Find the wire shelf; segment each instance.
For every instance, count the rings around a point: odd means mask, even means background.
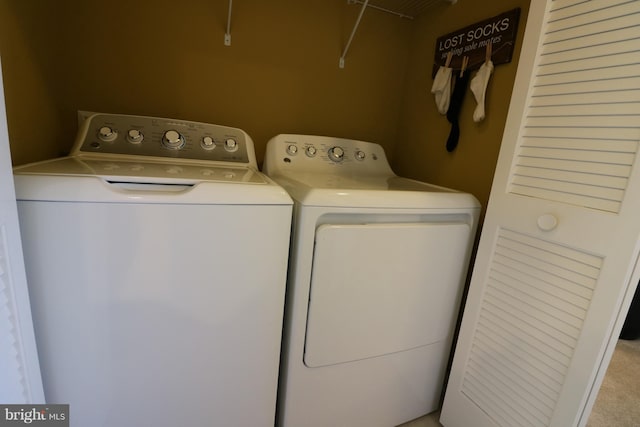
[[[368,7],[397,15],[403,18],[412,19],[440,4],[445,3],[453,4],[457,0],[372,0],[368,3]],[[362,0],[348,0],[348,3],[353,4],[358,4],[362,5],[365,2]]]

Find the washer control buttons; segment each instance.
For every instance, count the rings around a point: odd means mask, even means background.
[[[291,144],[287,146],[286,150],[289,155],[296,155],[298,151],[298,147],[296,145],[292,144]]]
[[[239,129],[218,125],[165,118],[97,113],[87,118],[77,138],[82,141],[76,141],[79,147],[73,149],[83,153],[100,153],[118,155],[128,155],[203,161],[215,161],[257,166],[256,158],[253,154],[253,142],[247,134]],[[301,152],[306,146],[298,145]]]
[[[170,166],[164,169],[166,173],[174,175],[179,174],[183,172],[183,170],[181,167],[177,166]]]
[[[214,139],[210,136],[204,136],[201,142],[201,147],[206,150],[212,150],[216,148],[216,145]]]
[[[107,171],[111,171],[119,169],[121,167],[117,164],[113,163],[108,163],[103,166],[103,170]]]
[[[237,150],[238,148],[238,144],[236,140],[232,138],[225,139],[224,146],[226,150],[232,152]]]
[[[335,146],[331,148],[330,148],[328,152],[329,159],[335,162],[341,162],[344,158],[344,151],[341,147]]]
[[[366,157],[366,156],[365,152],[361,151],[362,150],[358,150],[355,152],[355,156],[356,160],[361,161],[363,161]]]
[[[308,146],[305,150],[305,154],[309,157],[315,157],[317,153],[317,149],[313,146]]]
[[[185,140],[183,136],[178,132],[174,130],[169,130],[164,133],[162,140],[162,145],[168,149],[177,150],[181,149],[185,144]]]
[[[136,129],[130,129],[127,134],[127,141],[132,144],[138,144],[142,142],[144,138],[144,136],[140,130]]]
[[[103,126],[99,129],[98,134],[98,138],[102,141],[107,142],[114,141],[117,137],[117,132],[112,129],[111,127],[107,126]]]

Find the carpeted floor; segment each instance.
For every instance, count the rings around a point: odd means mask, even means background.
[[[640,427],[640,339],[631,341],[625,340],[619,340],[601,387],[586,427]]]

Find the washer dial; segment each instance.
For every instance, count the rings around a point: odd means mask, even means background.
[[[292,144],[291,144],[289,145],[288,145],[286,150],[289,155],[296,155],[298,151],[298,147],[296,145]]]
[[[185,144],[185,140],[183,136],[178,132],[174,130],[169,130],[164,133],[162,140],[162,145],[168,149],[177,150],[181,149]]]
[[[317,149],[313,146],[308,146],[305,150],[305,154],[309,157],[315,157],[317,153]]]
[[[232,138],[227,138],[224,143],[224,147],[227,151],[232,152],[236,151],[238,148],[238,144],[236,140]]]
[[[361,161],[365,159],[366,157],[366,156],[365,152],[359,150],[355,152],[355,156],[356,160]]]
[[[200,144],[203,149],[208,150],[212,150],[216,148],[216,145],[214,139],[210,136],[204,136]]]
[[[132,144],[138,144],[142,142],[144,138],[144,136],[140,130],[136,129],[130,129],[127,134],[127,141]]]
[[[344,151],[341,147],[335,146],[328,150],[328,153],[329,159],[335,162],[340,162],[344,160]]]
[[[99,129],[98,134],[98,138],[102,141],[107,142],[114,141],[117,137],[117,132],[110,127],[108,126],[103,126]]]

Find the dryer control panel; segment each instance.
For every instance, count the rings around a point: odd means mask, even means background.
[[[291,171],[339,174],[341,173],[352,174],[393,175],[384,151],[383,147],[378,144],[363,141],[321,136],[309,135],[281,134],[273,138],[268,142],[263,171],[268,174],[272,174],[282,171],[293,172]]]
[[[80,129],[71,155],[80,155],[87,153],[99,153],[117,155],[126,155],[161,157],[180,159],[215,161],[247,164],[256,166],[253,143],[250,137],[240,129],[224,126],[190,121],[140,116],[96,113],[88,117]]]

